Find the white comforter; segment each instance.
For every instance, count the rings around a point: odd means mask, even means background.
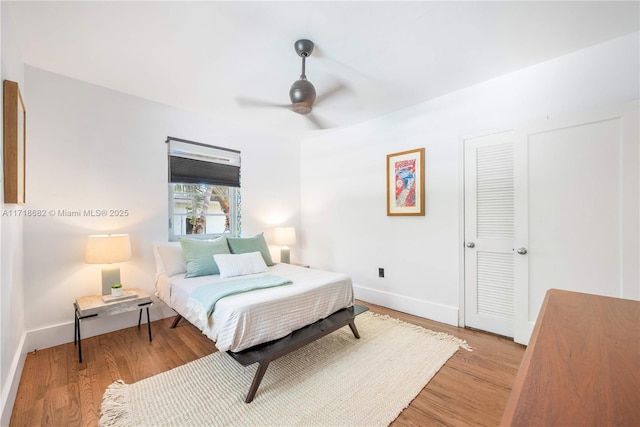
[[[193,278],[184,278],[184,273],[170,277],[161,274],[156,282],[157,295],[167,304],[197,327],[208,337],[216,342],[216,347],[221,351],[230,350],[236,352],[266,342],[283,337],[295,330],[328,316],[338,310],[353,305],[353,291],[351,278],[342,274],[284,264],[275,264],[268,273],[292,279],[293,285],[258,290],[226,297],[218,301],[211,317],[187,309],[190,294],[197,287],[221,279],[217,276],[205,276]]]

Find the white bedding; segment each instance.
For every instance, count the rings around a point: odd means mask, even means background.
[[[343,274],[295,266],[288,264],[277,264],[269,268],[269,274],[285,277],[293,281],[292,285],[258,290],[226,297],[218,301],[211,317],[207,318],[205,313],[186,310],[191,292],[199,286],[221,280],[219,275],[185,278],[183,273],[169,277],[164,273],[158,275],[156,287],[158,297],[198,328],[208,337],[216,342],[216,347],[221,351],[229,350],[236,352],[266,342],[286,336],[293,331],[326,317],[338,310],[353,305],[354,299],[351,278]]]

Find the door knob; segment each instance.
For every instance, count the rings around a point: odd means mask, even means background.
[[[475,243],[473,242],[468,242],[466,245],[466,247],[470,248],[474,248],[475,247]]]
[[[522,255],[527,254],[527,249],[523,247],[516,249],[516,251],[517,253]]]

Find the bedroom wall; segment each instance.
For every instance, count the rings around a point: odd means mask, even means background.
[[[299,175],[299,142],[251,132],[246,128],[219,122],[213,118],[177,109],[31,67],[26,67],[29,125],[27,188],[28,209],[45,211],[46,216],[24,218],[25,284],[25,322],[28,333],[28,351],[72,341],[73,336],[73,300],[77,296],[100,292],[101,266],[84,264],[84,255],[87,236],[95,233],[117,232],[130,234],[133,256],[131,260],[120,264],[122,281],[127,286],[138,287],[150,293],[154,293],[155,273],[152,242],[167,241],[168,203],[166,137],[171,136],[242,150],[242,221],[243,237],[264,231],[268,242],[275,226],[282,223],[299,227],[299,183],[289,177]],[[83,323],[83,337],[137,324],[137,312]],[[126,209],[130,213],[127,217],[63,216],[60,211]],[[153,319],[174,314],[157,304],[152,310]],[[274,247],[274,259],[280,259]]]
[[[304,141],[301,150],[302,224],[302,261],[313,266],[344,272],[353,276],[357,298],[410,313],[457,325],[462,275],[460,250],[463,240],[460,223],[461,204],[461,137],[511,129],[520,122],[635,100],[639,98],[639,33],[635,33],[482,83],[447,95],[374,121]],[[386,217],[386,154],[425,147],[426,216],[422,217]],[[385,268],[385,278],[378,278],[378,267]]]
[[[1,411],[0,425],[8,425],[14,398],[17,391],[19,375],[25,360],[25,354],[23,349],[25,334],[23,292],[23,218],[3,214],[14,210],[19,206],[4,203],[4,177],[0,173],[0,197],[3,215],[0,218],[0,397],[0,407]],[[3,1],[0,5],[0,16],[1,74],[2,80],[18,81],[26,106],[29,100],[25,93],[24,68],[21,52],[16,38],[16,34],[9,7]],[[0,119],[0,134],[3,125]]]

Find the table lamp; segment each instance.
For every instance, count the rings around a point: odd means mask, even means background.
[[[106,264],[102,270],[102,295],[109,295],[113,284],[120,283],[120,267],[112,264],[125,261],[131,258],[131,251],[129,234],[109,234],[107,235],[90,235],[87,242],[85,262],[91,264]]]
[[[296,244],[296,236],[294,227],[279,227],[275,229],[275,244],[281,246],[281,263],[290,263],[290,250],[289,246]]]

